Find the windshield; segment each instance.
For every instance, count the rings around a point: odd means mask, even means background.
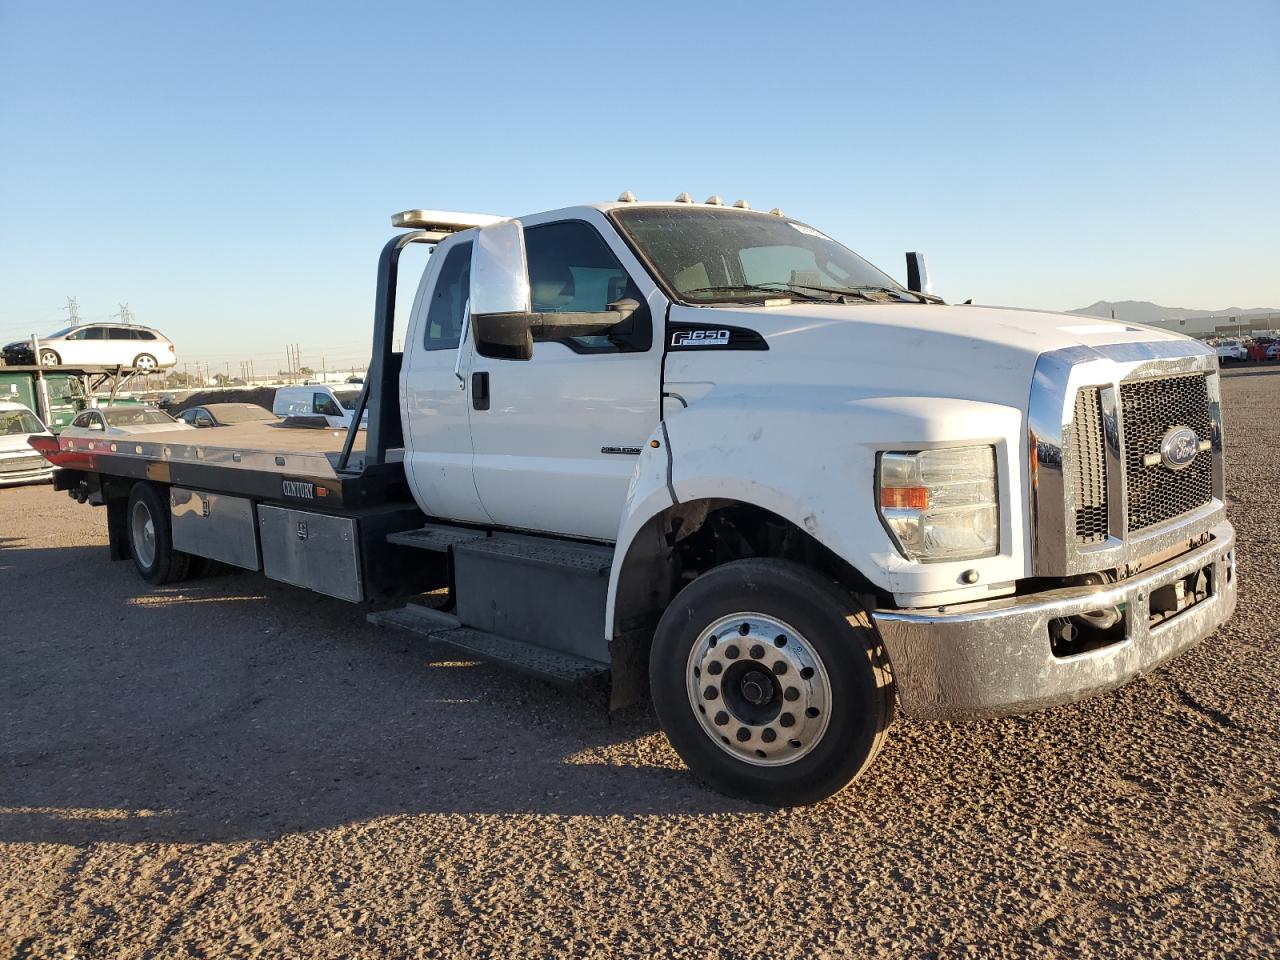
[[[131,406],[127,407],[112,407],[102,408],[101,412],[110,426],[126,426],[165,423],[175,423],[174,419],[158,410],[148,409],[141,407]]]
[[[44,432],[44,428],[36,417],[30,412],[23,410],[11,410],[9,411],[0,411],[0,435],[19,435]]]
[[[734,209],[640,207],[614,210],[612,215],[666,284],[682,300],[693,304],[796,295],[825,299],[833,298],[830,291],[873,289],[907,293],[894,280],[840,244],[811,227],[786,218]]]
[[[332,391],[334,396],[343,408],[347,410],[354,410],[360,395],[361,390],[349,389],[338,390],[336,389]]]

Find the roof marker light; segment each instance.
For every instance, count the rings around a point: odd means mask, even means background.
[[[744,199],[739,199],[733,203],[733,207],[740,209],[747,210],[751,209],[749,202]]]
[[[724,202],[720,196],[714,194],[706,199],[705,204],[717,206],[723,206]]]
[[[392,215],[392,226],[397,228],[422,229],[448,234],[480,226],[485,226],[498,222],[504,218],[492,215],[461,212],[418,209],[410,209]]]
[[[779,217],[785,217],[785,215],[781,208],[775,206],[770,212],[770,214]]]
[[[634,193],[629,190],[625,190],[617,197],[618,202],[625,202],[629,203],[636,202],[636,197]]]
[[[692,196],[686,191],[681,193],[676,197],[674,202],[681,203],[693,203]]]

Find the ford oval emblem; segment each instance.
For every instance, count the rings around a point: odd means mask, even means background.
[[[1199,437],[1193,429],[1185,426],[1176,426],[1169,429],[1162,438],[1159,451],[1161,460],[1165,466],[1171,470],[1178,471],[1187,468],[1196,457],[1199,449]]]

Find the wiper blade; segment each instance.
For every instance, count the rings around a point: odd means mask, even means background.
[[[801,290],[796,290],[787,285],[779,284],[730,284],[728,285],[711,286],[682,291],[685,296],[702,293],[710,294],[739,292],[758,295],[773,296],[781,295],[788,296],[796,295],[813,300],[825,300],[826,298]]]
[[[934,295],[911,290],[906,288],[894,288],[878,285],[859,285],[847,289],[860,291],[869,290],[880,291],[891,294],[915,297],[919,302],[941,304],[946,303],[943,299]]]

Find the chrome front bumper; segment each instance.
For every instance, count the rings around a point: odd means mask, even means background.
[[[913,717],[940,719],[1024,713],[1070,702],[1108,691],[1148,671],[1195,645],[1231,616],[1236,600],[1234,529],[1225,521],[1212,527],[1210,542],[1116,585],[1065,588],[1032,595],[929,609],[876,611],[874,617],[889,655],[902,710]],[[1122,607],[1126,623],[1124,640],[1066,658],[1053,655],[1048,626],[1054,620],[1108,607]],[[1206,567],[1212,568],[1212,595],[1155,626],[1149,626],[1151,592]]]

